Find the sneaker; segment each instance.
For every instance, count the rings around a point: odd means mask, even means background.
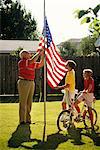
[[[77,114],[79,115],[75,117],[77,118],[73,119],[77,122],[81,121],[80,120],[81,114]]]
[[[92,124],[91,128],[94,132],[94,126]]]

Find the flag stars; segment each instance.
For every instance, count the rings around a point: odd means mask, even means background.
[[[45,20],[45,25],[43,30],[43,34],[45,38],[46,37],[47,46],[45,50],[46,54],[46,58],[47,70],[46,69],[47,73],[47,81],[50,87],[53,88],[57,86],[63,78],[65,76],[66,72],[66,64],[65,59],[64,61],[62,57],[61,57],[56,49],[56,47],[53,41],[51,33],[48,25],[47,20]],[[39,46],[41,47],[45,46],[44,45],[45,40],[42,39],[41,42],[42,44]]]

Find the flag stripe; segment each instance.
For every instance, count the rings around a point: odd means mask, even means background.
[[[54,70],[57,71],[58,74],[62,76],[65,75],[65,71],[64,73],[62,69],[59,69],[59,65],[58,67],[52,60],[52,56],[51,58],[50,56],[47,52],[46,55],[46,57],[47,63],[51,64],[53,72]]]
[[[50,87],[53,88],[57,86],[64,77],[67,71],[66,66],[66,62],[60,55],[57,50],[57,48],[54,43],[52,39],[52,37],[48,24],[46,17],[45,19],[45,23],[43,31],[44,31],[43,33],[46,39],[47,43],[47,47],[45,49],[46,58],[47,70],[47,81]],[[42,38],[41,36],[39,45],[38,50],[41,50],[39,49],[44,48],[44,41],[45,43],[43,36]]]
[[[51,78],[48,78],[51,76],[48,76],[47,81],[48,85],[52,88],[56,87],[56,86],[55,82],[54,84]]]
[[[48,47],[50,54],[51,52],[54,58],[55,59],[57,60],[54,62],[58,61],[56,62],[60,65],[61,69],[62,67],[65,71],[65,67],[66,63],[64,62],[63,64],[62,61],[58,55],[57,56],[58,51],[57,53],[55,48],[54,50],[53,44],[52,46],[52,42],[51,45],[49,48]]]
[[[53,80],[49,74],[47,74],[47,79],[49,82],[51,87],[52,87],[52,88],[57,86],[58,85],[54,82],[54,78]],[[52,86],[51,86],[51,85],[52,85]]]
[[[54,47],[53,50],[54,53],[57,58],[63,67],[63,64],[65,68],[66,62],[60,55],[56,49],[57,49],[53,42],[53,40],[51,46]]]
[[[67,72],[63,69],[65,69],[63,65],[62,67],[61,65],[58,61],[58,60],[52,52],[53,51],[48,50],[47,55],[48,56],[50,56],[52,60],[52,62],[55,68],[55,65],[59,70],[60,71],[65,72],[63,73]]]
[[[56,72],[57,71],[52,71],[52,67],[47,63],[47,72],[48,70],[52,72],[53,75],[54,73],[54,75],[58,80],[62,80],[63,76],[59,76]]]
[[[59,82],[59,81],[54,75],[52,71],[50,71],[47,67],[47,74],[51,75],[50,76],[57,85]]]
[[[61,64],[61,63],[57,57],[57,55],[55,55],[54,51],[53,53],[53,47],[50,47],[48,52],[53,55],[54,62],[58,65],[59,65],[61,69],[65,69],[65,66]]]

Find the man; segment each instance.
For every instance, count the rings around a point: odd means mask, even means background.
[[[38,69],[42,67],[43,66],[44,58],[44,54],[43,50],[42,50],[38,52],[32,57],[31,53],[29,51],[23,50],[19,53],[21,59],[18,63],[18,74],[19,78],[18,83],[19,102],[19,123],[22,124],[28,123],[31,124],[31,116],[30,114],[32,106],[32,101],[34,93],[35,85],[34,81],[35,77],[35,69]],[[40,55],[41,57],[40,62],[37,62],[37,61]]]

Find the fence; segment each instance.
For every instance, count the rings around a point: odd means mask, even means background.
[[[0,95],[9,94],[16,94],[18,93],[17,89],[18,71],[17,65],[18,59],[18,58],[11,56],[8,54],[0,54]],[[99,95],[100,97],[100,57],[96,56],[92,56],[86,57],[82,56],[82,57],[69,57],[65,60],[69,59],[73,59],[77,63],[76,72],[76,88],[79,88],[77,89],[82,90],[83,86],[82,77],[82,70],[85,68],[90,68],[92,69],[94,73],[94,77],[96,85],[95,87],[96,89],[96,93],[97,97]],[[36,73],[36,89],[35,93],[39,93],[41,89],[43,92],[43,70],[37,70]],[[47,93],[58,93],[58,92],[52,89],[47,85]],[[61,84],[63,84],[64,80],[64,78],[62,82],[61,80]]]

